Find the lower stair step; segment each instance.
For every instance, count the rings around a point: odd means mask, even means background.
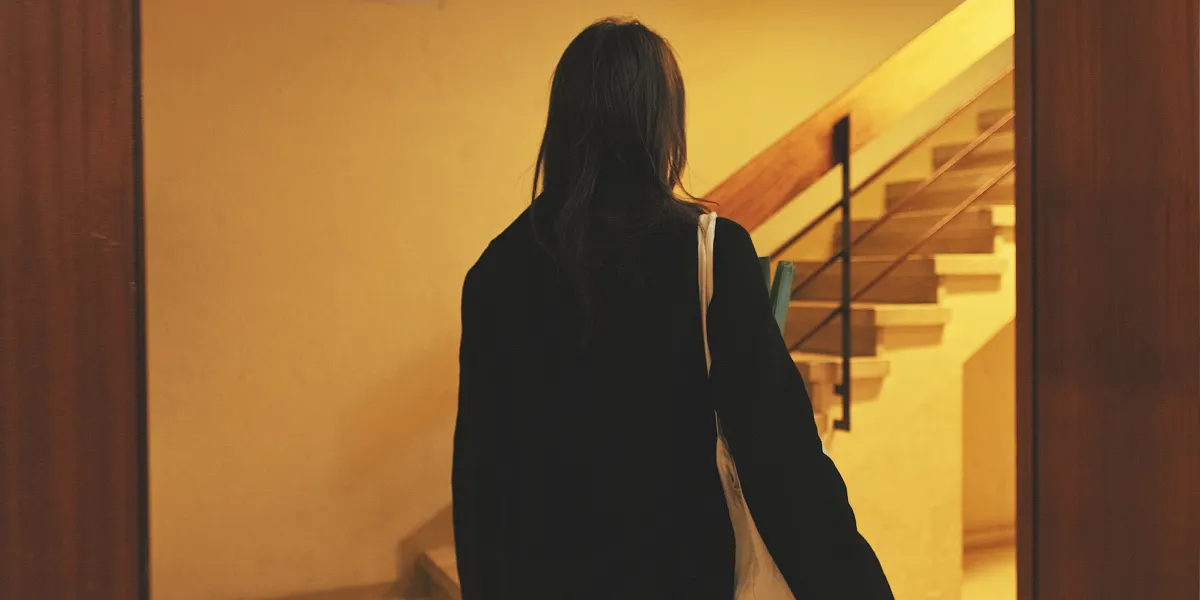
[[[851,357],[877,356],[881,330],[887,327],[915,327],[944,325],[949,320],[950,310],[935,304],[855,304],[851,310]],[[789,348],[796,351],[813,354],[841,355],[843,341],[840,315],[817,328],[839,306],[835,302],[805,302],[793,301],[789,308],[784,337]],[[799,344],[807,336],[807,340]]]
[[[918,248],[917,253],[928,254],[975,253],[984,254],[995,252],[995,237],[1000,229],[1013,226],[1015,222],[1015,208],[1011,206],[982,206],[969,208],[946,224],[931,238]],[[854,246],[853,253],[862,256],[898,256],[907,251],[947,215],[946,211],[898,212],[869,233]],[[876,219],[854,220],[851,224],[851,239],[857,239],[877,223]],[[842,243],[840,229],[834,241],[838,246]]]
[[[977,117],[977,127],[979,132],[982,133],[1002,120],[1013,108],[1000,108],[982,111]],[[1010,120],[998,131],[1003,132],[1009,132],[1013,131],[1016,118]]]
[[[792,352],[791,356],[809,387],[825,385],[835,385],[842,382],[841,357],[822,354],[813,354],[801,352]],[[853,382],[883,380],[890,372],[890,363],[887,359],[879,357],[857,357],[851,359],[851,377]]]
[[[939,289],[943,280],[950,277],[985,277],[998,279],[1006,270],[1006,259],[989,254],[911,255],[862,297],[862,301],[872,303],[920,304],[938,302]],[[841,301],[841,265],[835,263],[802,288],[794,288],[792,300],[813,301]],[[851,291],[859,291],[894,261],[892,257],[854,257],[851,262]],[[821,262],[794,262],[796,272],[794,285],[798,286],[819,267]]]
[[[953,168],[957,169],[964,169],[984,167],[997,167],[1002,166],[1013,160],[1015,143],[1013,131],[999,132],[991,138],[985,141],[959,161]],[[969,142],[937,146],[933,150],[933,168],[940,168],[969,145]]]
[[[954,207],[966,199],[980,187],[1001,172],[1000,166],[968,169],[954,169],[944,174],[910,199],[906,199],[922,184],[924,180],[912,180],[890,183],[886,187],[886,204],[889,211],[901,205],[900,211],[911,211],[946,210]],[[1014,175],[1010,172],[974,202],[974,206],[981,206],[1013,204],[1015,196]]]
[[[421,556],[420,563],[432,580],[434,588],[433,599],[438,600],[463,600],[457,566],[456,550],[452,545],[427,551]]]

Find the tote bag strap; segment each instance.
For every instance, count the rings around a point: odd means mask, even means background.
[[[702,331],[705,348],[706,366],[711,371],[711,353],[709,347],[707,327],[707,316],[708,308],[712,298],[714,281],[713,270],[714,251],[717,215],[714,211],[700,216],[697,230],[698,244],[698,271],[701,315]]]
[[[700,216],[697,229],[698,249],[698,277],[701,313],[702,335],[704,343],[706,362],[706,367],[711,376],[711,354],[708,337],[707,314],[714,290],[714,265],[715,237],[718,216],[714,211]],[[740,494],[740,484],[735,472],[731,472],[730,481]],[[718,436],[723,441],[724,436],[719,419],[714,414]]]
[[[735,566],[735,589],[733,595],[735,600],[795,600],[764,544],[745,502],[736,468],[721,427],[720,419],[714,414],[717,433],[717,462],[735,536],[736,547]],[[698,250],[698,274],[702,327],[707,367],[711,375],[711,355],[708,338],[707,315],[714,289],[714,251],[717,216],[714,212],[700,216],[697,230]]]

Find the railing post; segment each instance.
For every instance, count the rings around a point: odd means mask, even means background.
[[[851,310],[852,291],[851,286],[851,249],[853,243],[851,225],[850,146],[850,116],[846,115],[835,124],[832,134],[833,155],[835,162],[841,164],[842,184],[841,215],[842,221],[842,246],[840,255],[842,263],[842,286],[841,303],[839,307],[842,317],[842,344],[841,383],[835,387],[835,392],[842,397],[842,416],[832,424],[837,429],[850,432],[851,422],[851,339],[852,335]]]

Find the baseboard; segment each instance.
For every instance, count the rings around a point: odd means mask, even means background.
[[[967,551],[991,548],[1008,545],[1015,543],[1016,535],[1015,525],[1003,525],[994,527],[982,528],[968,531],[964,531],[964,550]]]

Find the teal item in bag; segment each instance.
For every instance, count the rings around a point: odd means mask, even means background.
[[[765,283],[768,286],[771,312],[782,334],[786,325],[786,320],[791,298],[791,293],[795,275],[794,264],[789,261],[779,261],[776,266],[774,281],[771,281],[770,272],[770,257],[759,257]]]

